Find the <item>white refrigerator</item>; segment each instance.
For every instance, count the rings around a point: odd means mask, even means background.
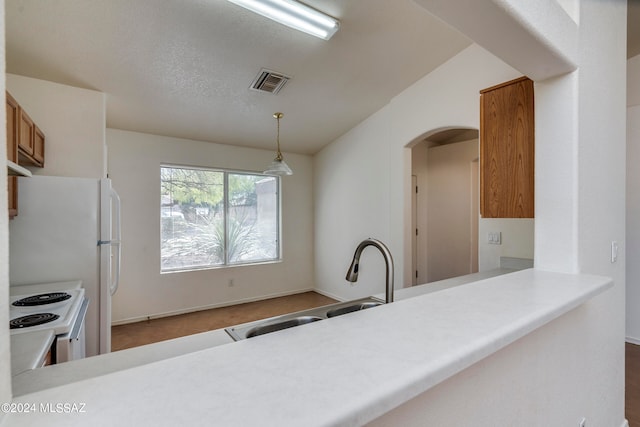
[[[103,179],[33,176],[18,179],[18,216],[9,222],[10,256],[10,285],[17,285],[76,280],[81,280],[87,296],[90,300],[86,318],[86,355],[90,356],[109,352],[111,347],[111,297],[117,290],[120,272],[120,201],[108,178]]]

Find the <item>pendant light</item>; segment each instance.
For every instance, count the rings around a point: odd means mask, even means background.
[[[277,154],[275,158],[264,172],[265,174],[272,175],[292,175],[293,173],[291,169],[285,162],[281,153],[280,148],[279,136],[280,132],[280,120],[285,114],[278,112],[273,114],[273,116],[277,121]]]

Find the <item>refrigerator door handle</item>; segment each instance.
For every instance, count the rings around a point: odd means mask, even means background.
[[[106,245],[119,244],[120,242],[120,240],[98,240],[97,244],[100,246],[101,245]]]
[[[112,201],[114,210],[113,221],[113,230],[112,239],[110,242],[115,251],[114,258],[114,273],[112,282],[110,285],[110,294],[114,295],[118,288],[120,279],[121,251],[121,205],[118,193],[112,188],[110,190],[110,197]]]

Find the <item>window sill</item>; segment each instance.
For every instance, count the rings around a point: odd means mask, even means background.
[[[162,271],[159,273],[162,275],[166,274],[187,273],[199,272],[204,271],[215,270],[219,270],[231,268],[244,267],[260,266],[265,265],[282,263],[283,261],[280,257],[280,259],[264,261],[256,262],[252,262],[232,264],[215,266],[197,267],[188,268]]]

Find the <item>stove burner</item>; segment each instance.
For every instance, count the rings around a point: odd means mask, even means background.
[[[54,321],[60,317],[59,315],[51,313],[38,313],[20,317],[10,320],[10,329],[14,329],[23,328],[40,325],[46,323]]]
[[[70,294],[63,292],[51,292],[53,293],[48,293],[29,296],[16,301],[11,304],[17,306],[36,306],[54,303],[67,300],[67,299],[72,298]]]

